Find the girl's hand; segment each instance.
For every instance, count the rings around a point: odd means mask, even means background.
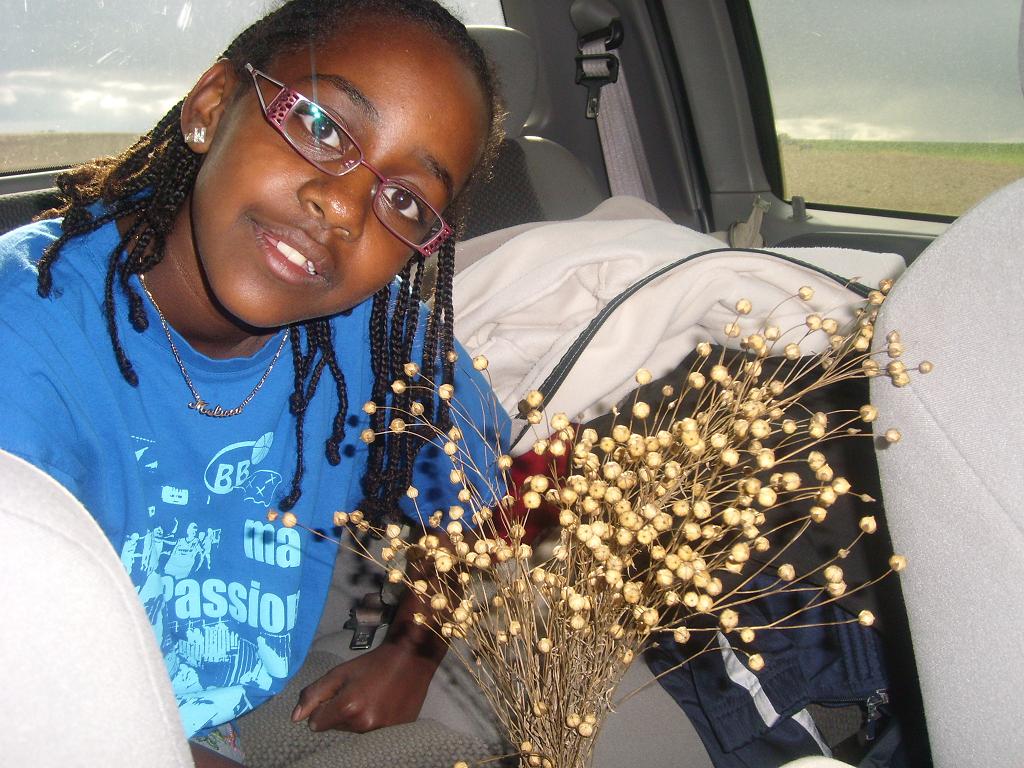
[[[334,729],[363,733],[386,726],[412,722],[419,716],[431,679],[448,649],[437,630],[440,621],[426,600],[407,590],[397,609],[384,641],[379,647],[336,667],[300,692],[298,704],[292,714],[293,723],[307,719],[312,731]],[[438,592],[437,573],[411,562],[408,566],[410,578],[424,578],[430,586],[427,594]],[[439,538],[451,548],[451,543],[446,534],[438,531]],[[423,614],[418,622],[414,618],[417,613]]]
[[[386,726],[412,722],[419,716],[431,679],[448,649],[434,628],[436,621],[428,604],[408,590],[399,604],[384,641],[379,647],[337,666],[321,678],[301,691],[298,704],[291,717],[294,723],[308,718],[309,727],[315,731],[334,729],[361,733]],[[424,623],[418,623],[412,618],[417,612],[424,613],[430,618]]]
[[[310,729],[314,731],[334,729],[361,733],[386,726],[412,722],[418,717],[428,688],[439,661],[418,652],[416,647],[406,642],[385,640],[379,647],[336,667],[301,692],[291,720],[298,722],[307,718]]]

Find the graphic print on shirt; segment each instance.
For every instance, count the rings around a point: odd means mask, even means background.
[[[282,481],[282,475],[274,470],[266,469],[253,469],[267,457],[273,442],[273,432],[268,432],[255,441],[238,442],[227,446],[213,456],[206,468],[204,475],[205,488],[211,493],[223,496],[239,489],[243,494],[243,499],[265,508],[269,507],[274,499],[276,490]]]
[[[134,456],[141,470],[147,473],[155,473],[159,467],[159,460],[155,452],[155,441],[139,435],[132,435],[131,438],[134,444]],[[156,505],[150,504],[147,509],[148,516],[152,518],[156,512]],[[130,564],[126,562],[126,567],[131,574],[131,568]],[[125,552],[122,550],[122,561],[125,557]]]
[[[174,477],[170,463],[157,460],[157,442],[136,437],[136,460],[148,470],[142,474],[147,496],[147,529],[125,532],[120,559],[135,585],[159,641],[186,728],[191,733],[248,711],[289,674],[292,632],[297,621],[302,540],[298,531],[267,520],[265,511],[271,504],[282,474],[259,465],[267,460],[275,436],[269,431],[256,440],[234,442],[214,452],[207,464]]]
[[[132,435],[132,439],[135,444],[135,457],[137,462],[147,470],[151,472],[156,470],[159,465],[159,461],[151,450],[155,445],[155,441],[141,436]]]

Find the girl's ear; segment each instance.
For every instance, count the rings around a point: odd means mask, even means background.
[[[204,154],[208,151],[216,133],[217,127],[232,97],[237,81],[232,65],[224,58],[214,64],[200,77],[183,102],[180,117],[180,128],[187,144],[196,154]]]

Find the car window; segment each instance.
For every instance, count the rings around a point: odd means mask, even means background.
[[[179,99],[239,31],[278,3],[265,0],[12,0],[4,10],[6,31],[0,42],[0,174],[62,167],[96,157],[120,152],[146,131]],[[442,0],[465,23],[503,24],[500,0]]]
[[[988,193],[1024,175],[1024,109],[1017,58],[1020,0],[917,0],[895,3],[888,0],[750,0],[767,77],[782,168],[784,197],[801,196],[811,203],[957,216]]]

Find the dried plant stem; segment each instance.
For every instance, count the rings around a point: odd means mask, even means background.
[[[576,428],[565,414],[544,414],[541,394],[531,391],[523,401],[527,421],[545,430],[532,449],[551,458],[546,472],[529,476],[513,496],[466,446],[466,434],[485,441],[486,429],[473,423],[450,391],[422,378],[412,363],[392,388],[449,400],[455,427],[443,432],[421,418],[422,406],[391,412],[390,430],[407,429],[442,448],[452,459],[451,479],[460,503],[447,509],[419,510],[418,490],[408,490],[422,520],[415,534],[404,534],[399,526],[373,527],[358,510],[336,512],[335,524],[385,539],[379,555],[354,535],[349,545],[387,570],[389,580],[407,584],[423,601],[424,611],[415,617],[445,639],[480,687],[525,768],[581,768],[587,765],[606,716],[638,691],[615,699],[616,688],[635,657],[669,632],[680,648],[696,633],[709,633],[707,643],[655,678],[659,679],[696,657],[730,647],[756,672],[767,662],[751,646],[758,631],[820,627],[820,621],[796,621],[801,614],[873,586],[882,576],[850,587],[840,564],[846,552],[877,527],[866,515],[850,545],[801,573],[787,559],[794,543],[813,526],[828,525],[828,509],[844,494],[870,503],[833,470],[822,450],[839,439],[868,436],[876,413],[870,405],[819,413],[807,403],[813,392],[852,379],[887,374],[898,387],[909,381],[897,333],[889,333],[885,367],[870,350],[875,316],[889,286],[883,285],[844,330],[835,319],[811,313],[804,325],[784,331],[767,322],[741,338],[740,319],[751,310],[748,300],[737,302],[735,319],[723,329],[741,348],[715,352],[710,343],[697,344],[693,366],[653,409],[638,393],[616,415],[606,435]],[[531,513],[545,505],[558,520],[549,545],[536,551],[524,537]],[[784,594],[796,602],[767,622],[749,613],[751,604]],[[824,351],[807,356],[800,347],[823,337]],[[492,458],[500,471],[509,470],[512,460],[495,449]],[[872,624],[874,617],[864,611],[846,623]],[[814,293],[805,286],[793,297],[808,302]],[[901,570],[906,561],[894,554],[891,570]],[[652,375],[641,369],[637,384],[649,384]],[[568,458],[568,473],[557,472],[561,458]],[[388,405],[369,403],[363,408],[371,413]],[[474,367],[487,369],[486,359],[475,358]],[[398,567],[402,557],[415,568]]]

